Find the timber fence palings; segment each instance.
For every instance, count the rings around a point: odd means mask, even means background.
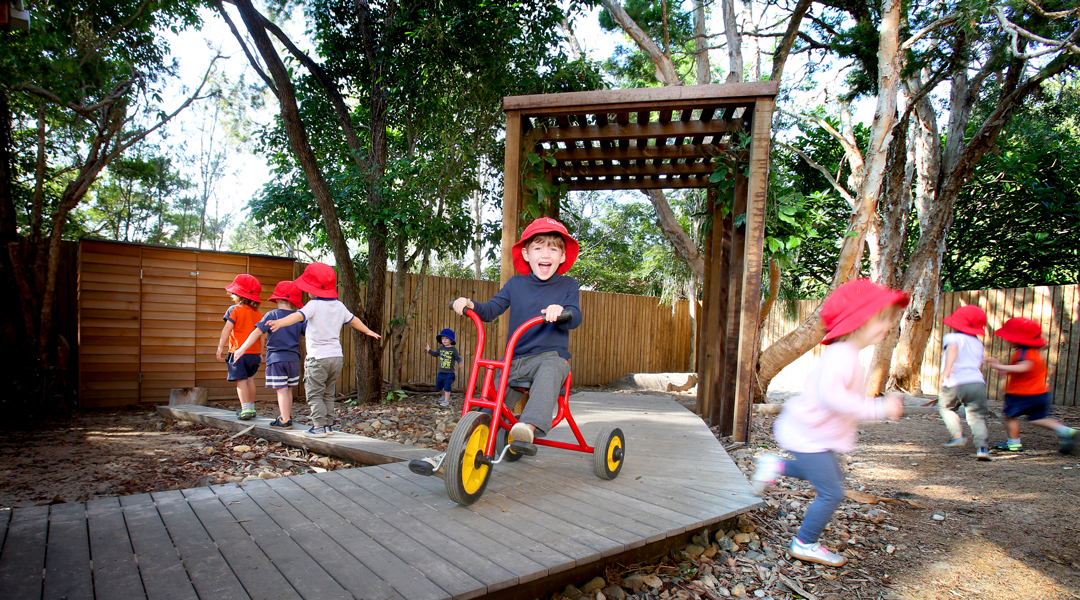
[[[993,356],[1004,362],[1009,361],[1010,345],[991,333],[1010,318],[1025,317],[1039,322],[1048,344],[1043,350],[1048,367],[1047,382],[1056,405],[1080,406],[1080,294],[1080,286],[1075,285],[951,292],[942,294],[934,314],[934,327],[928,341],[920,371],[923,393],[935,394],[939,391],[942,354],[942,336],[946,331],[940,320],[964,304],[977,304],[987,313],[987,335],[982,337],[986,357]],[[787,319],[778,305],[769,316],[762,331],[761,342],[762,349],[781,338],[815,310],[821,300],[803,300],[798,302],[798,319]],[[822,352],[824,347],[819,345],[789,365],[773,380],[772,389],[799,390]],[[1002,401],[1006,377],[995,370],[984,367],[989,395],[992,401]],[[869,363],[873,348],[867,348],[859,356],[865,366]]]

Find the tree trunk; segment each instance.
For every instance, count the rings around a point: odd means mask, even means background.
[[[741,37],[735,15],[734,0],[722,0],[722,8],[725,27],[725,36],[727,40],[727,50],[729,61],[729,71],[726,81],[730,83],[743,81],[744,75],[744,69],[741,45]]]
[[[608,9],[614,19],[619,25],[635,42],[640,48],[649,55],[656,68],[657,79],[666,85],[682,85],[674,65],[670,57],[659,48],[625,11],[617,0],[601,0],[601,4]]]
[[[695,47],[695,60],[697,80],[697,85],[706,85],[711,83],[711,67],[708,52],[708,41],[706,29],[706,14],[703,0],[694,0],[694,25]]]
[[[686,261],[694,273],[698,281],[704,281],[704,259],[698,251],[697,246],[687,233],[682,228],[670,207],[664,194],[661,190],[651,189],[643,191],[653,205],[657,215],[657,223],[665,237],[672,245],[681,258]]]
[[[906,314],[902,331],[895,355],[895,365],[889,380],[889,388],[905,391],[910,394],[917,395],[922,393],[922,383],[921,370],[926,347],[935,323],[936,308],[940,295],[940,262],[937,262],[934,269],[924,272],[913,290],[911,305]]]

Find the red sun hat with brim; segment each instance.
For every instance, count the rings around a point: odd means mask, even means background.
[[[978,336],[985,335],[985,327],[987,319],[984,310],[977,306],[973,305],[966,305],[958,308],[950,315],[941,320],[943,323],[956,330],[969,335]]]
[[[237,296],[250,300],[257,303],[261,303],[261,295],[262,287],[259,281],[253,276],[249,274],[238,274],[230,285],[226,286],[226,291]]]
[[[1003,326],[994,332],[996,336],[1007,341],[1028,347],[1032,347],[1036,348],[1045,346],[1047,342],[1042,336],[1042,329],[1040,324],[1033,320],[1025,318],[1013,318],[1006,321]]]
[[[551,233],[560,235],[563,239],[565,244],[565,260],[557,270],[557,274],[563,274],[571,268],[579,254],[579,244],[574,238],[570,236],[565,226],[557,220],[547,217],[542,217],[535,220],[525,229],[520,240],[513,245],[512,256],[514,267],[520,273],[527,276],[531,271],[530,266],[523,256],[521,251],[530,238],[540,234]]]
[[[315,262],[308,265],[302,275],[295,281],[295,285],[303,291],[320,298],[337,298],[338,294],[336,286],[336,273],[332,267],[324,263]]]
[[[891,305],[906,306],[909,301],[908,294],[873,282],[865,278],[847,282],[838,287],[825,302],[821,312],[821,318],[827,333],[821,344],[830,344],[837,338],[855,331],[883,309]]]
[[[294,305],[297,309],[302,308],[303,304],[302,299],[302,292],[298,286],[292,281],[287,280],[277,283],[268,301],[284,300],[289,302]]]

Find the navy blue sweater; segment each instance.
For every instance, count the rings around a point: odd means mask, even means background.
[[[571,356],[568,348],[569,340],[569,330],[578,327],[582,321],[579,284],[573,277],[556,274],[544,282],[531,273],[512,277],[487,303],[474,303],[474,310],[483,321],[490,323],[509,308],[509,333],[511,334],[526,321],[541,314],[541,310],[553,304],[559,305],[574,316],[568,323],[559,324],[546,322],[533,327],[520,338],[513,357],[522,357],[553,350],[558,352],[563,358],[569,360]]]

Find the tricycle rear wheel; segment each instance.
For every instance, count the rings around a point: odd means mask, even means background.
[[[454,501],[464,506],[472,505],[483,495],[491,473],[491,465],[478,459],[484,455],[490,433],[491,415],[481,412],[469,412],[459,422],[455,428],[448,445],[447,450],[445,473],[445,483],[448,495]]]
[[[593,452],[594,462],[594,470],[597,476],[606,480],[611,480],[617,477],[623,465],[625,454],[625,441],[623,433],[618,427],[606,426],[599,433]]]

